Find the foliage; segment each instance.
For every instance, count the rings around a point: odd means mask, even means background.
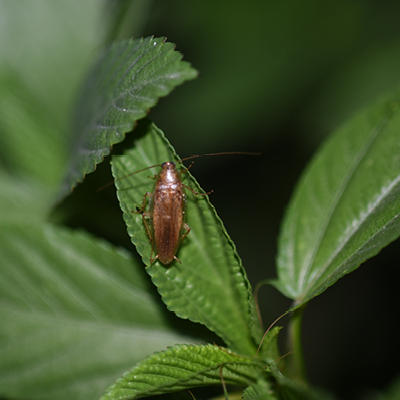
[[[87,73],[91,57],[104,44],[106,35],[92,34],[104,18],[98,8],[88,2],[52,5],[41,14],[30,3],[23,9],[10,2],[0,3],[0,15],[14,15],[13,23],[1,22],[2,37],[17,33],[16,26],[36,33],[26,45],[26,62],[19,61],[17,47],[2,44],[4,64],[0,65],[0,164],[0,256],[0,396],[6,398],[71,399],[131,399],[200,387],[229,385],[229,397],[239,388],[245,399],[315,399],[332,397],[308,386],[301,344],[302,316],[308,304],[399,236],[400,144],[400,89],[394,89],[336,129],[315,155],[302,174],[286,211],[278,241],[277,278],[266,281],[292,302],[286,355],[281,355],[278,339],[281,327],[269,327],[264,337],[251,284],[237,249],[208,197],[194,194],[205,192],[187,169],[161,129],[146,116],[160,99],[199,74],[165,38],[149,36],[142,39],[117,39],[103,49]],[[161,164],[166,160],[175,162],[187,191],[186,221],[192,230],[179,249],[179,260],[167,266],[152,260],[154,250],[140,212],[144,194],[152,191]],[[107,224],[109,201],[104,208],[97,208],[102,194],[80,197],[81,187],[89,188],[97,166],[108,164],[110,152],[117,197],[128,234],[139,255],[119,239],[118,233],[112,243],[83,225],[76,229],[67,220],[83,204],[84,212],[99,219],[111,238],[115,230]],[[61,40],[72,28],[51,19],[53,10],[64,13],[65,21],[73,21],[80,33],[69,38],[68,46],[61,46],[37,27],[52,20],[54,35]],[[113,14],[104,30],[114,36],[125,27],[120,17],[133,11],[128,1],[119,9],[108,9]],[[33,43],[40,43],[48,57],[45,61],[32,50]],[[258,184],[267,188],[269,181],[267,174],[257,174]],[[253,207],[244,208],[248,219],[260,218]],[[144,2],[136,1],[133,10],[146,15]],[[215,99],[229,105],[227,94],[215,92]],[[396,382],[386,396],[394,399],[399,391]],[[184,122],[186,103],[174,116]],[[247,107],[260,101],[255,91]],[[238,45],[225,38],[229,52]],[[260,82],[255,65],[253,88]],[[261,248],[256,261],[262,266],[264,256]],[[196,128],[186,134],[199,140]],[[244,119],[243,113],[235,113],[233,120]],[[155,114],[154,120],[163,121],[162,114]],[[247,65],[249,56],[237,61]],[[312,71],[303,72],[310,80]],[[279,97],[276,90],[269,100]],[[67,112],[73,106],[72,118]]]

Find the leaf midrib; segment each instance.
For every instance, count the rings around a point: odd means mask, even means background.
[[[306,277],[310,272],[315,261],[315,257],[326,234],[329,225],[335,213],[336,208],[343,196],[348,186],[358,167],[372,146],[374,142],[383,131],[390,117],[384,116],[371,130],[371,134],[367,136],[366,140],[354,160],[351,167],[343,178],[335,195],[334,200],[329,208],[323,228],[311,256],[307,267],[303,269],[304,271],[302,282],[306,281]],[[371,213],[367,213],[365,218],[360,220],[356,226],[345,239],[342,244],[332,255],[322,267],[318,269],[318,271],[303,290],[303,298],[307,294],[320,277],[328,270],[332,262],[342,249],[349,241],[354,234]]]

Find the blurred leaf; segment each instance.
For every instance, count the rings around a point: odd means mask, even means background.
[[[289,400],[333,400],[333,397],[328,393],[319,391],[309,387],[307,388],[297,385],[296,383],[284,376],[274,364],[270,364],[270,370],[273,376],[276,380],[277,386],[277,391],[282,399]]]
[[[12,398],[69,399],[97,399],[108,385],[135,363],[155,351],[178,342],[200,341],[175,333],[163,315],[164,308],[141,266],[137,266],[127,253],[111,248],[108,244],[97,241],[85,234],[47,226],[42,229],[26,226],[22,228],[10,228],[0,231],[0,318],[0,395]]]
[[[175,44],[165,42],[166,38],[157,38],[149,37],[144,39],[115,42],[110,48],[103,52],[87,79],[77,106],[74,127],[76,136],[67,174],[60,192],[60,196],[66,195],[77,183],[82,181],[86,173],[91,173],[109,152],[112,145],[121,141],[125,138],[125,134],[133,129],[135,121],[144,117],[160,98],[167,95],[178,85],[197,76],[197,72],[186,62],[181,61],[182,55],[174,50]]]
[[[126,374],[107,390],[107,394],[103,396],[101,400],[130,399],[177,391],[194,387],[221,385],[221,373],[226,384],[247,386],[256,381],[263,371],[262,364],[253,359],[241,357],[219,346],[207,344],[209,345],[179,345],[162,352],[154,354],[143,361]]]
[[[399,400],[400,398],[400,377],[398,376],[389,386],[383,393],[383,391],[378,394],[374,397],[371,396],[371,399],[382,400]]]
[[[124,39],[134,37],[139,37],[143,36],[143,29],[147,26],[149,17],[153,10],[153,0],[116,0],[107,2],[107,8],[106,12],[113,15],[113,23],[109,33],[110,41],[114,41],[120,39]]]
[[[310,140],[314,136],[323,137],[345,121],[357,111],[366,107],[375,102],[378,96],[389,91],[394,87],[394,83],[400,82],[400,76],[399,72],[400,66],[400,38],[396,37],[388,41],[386,37],[381,41],[370,43],[364,48],[352,53],[341,67],[329,75],[320,86],[318,92],[314,94],[310,104],[306,105],[300,112],[301,118],[307,125],[301,129],[310,133],[306,139]],[[400,3],[393,3],[393,14],[397,15],[400,11]]]
[[[296,190],[286,214],[279,243],[278,272],[278,280],[273,283],[288,297],[295,300],[295,306],[299,306],[322,292],[344,275],[351,272],[367,259],[377,254],[381,249],[399,236],[400,230],[399,218],[400,206],[399,198],[400,184],[400,143],[399,139],[400,125],[399,103],[395,100],[400,96],[398,91],[389,99],[385,99],[356,117],[338,131],[323,147],[306,170]]]
[[[48,194],[44,187],[37,182],[25,178],[13,176],[3,171],[0,171],[0,224],[4,230],[5,225],[14,224],[28,224],[34,222],[43,221],[46,217],[49,210],[49,199]]]
[[[273,388],[273,385],[269,382],[261,380],[246,389],[243,394],[243,400],[279,400],[281,399]]]
[[[0,1],[0,156],[12,170],[33,178],[52,191],[59,185],[67,157],[68,144],[68,119],[72,102],[76,94],[77,87],[95,49],[100,45],[104,36],[98,29],[100,25],[104,27],[108,24],[102,13],[103,8],[89,0],[73,0],[66,2],[55,2],[51,0],[44,0],[39,2],[21,1]]]
[[[43,185],[43,189],[54,189],[55,183],[60,177],[62,173],[63,161],[65,161],[65,150],[59,143],[64,141],[60,128],[54,118],[48,116],[49,110],[43,103],[37,99],[37,94],[30,92],[28,88],[23,86],[22,82],[14,82],[18,79],[10,76],[1,82],[0,99],[0,142],[5,161],[9,165],[9,169],[48,185],[48,187]],[[50,190],[48,196],[50,197]]]
[[[259,324],[255,317],[251,288],[234,245],[225,230],[213,207],[206,196],[198,196],[188,193],[187,222],[192,230],[179,249],[178,256],[182,264],[174,262],[167,267],[157,261],[147,269],[169,309],[175,312],[180,318],[188,318],[194,322],[200,322],[219,335],[231,349],[241,354],[254,356],[261,333]],[[144,226],[141,215],[132,213],[136,208],[141,206],[144,194],[151,191],[155,182],[147,177],[158,173],[159,167],[126,177],[129,173],[167,161],[180,160],[161,131],[144,120],[140,130],[144,136],[137,140],[134,147],[123,156],[113,157],[113,173],[117,181],[118,196],[130,236],[145,264],[149,265],[152,247]],[[204,193],[189,173],[182,173],[183,182],[198,192]],[[251,336],[252,332],[257,338],[253,340]]]
[[[273,362],[277,362],[280,357],[281,357],[278,345],[278,334],[283,327],[275,326],[268,332],[265,338],[261,348],[260,353],[263,359]]]

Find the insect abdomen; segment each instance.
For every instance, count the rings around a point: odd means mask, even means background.
[[[164,264],[169,264],[175,259],[175,255],[179,246],[181,238],[181,233],[183,222],[183,214],[182,210],[183,202],[183,197],[182,190],[176,190],[172,189],[166,190],[156,191],[154,204],[153,215],[154,239],[155,249],[159,260]]]

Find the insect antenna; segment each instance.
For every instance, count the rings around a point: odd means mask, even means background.
[[[179,160],[178,162],[181,162],[195,158],[199,158],[205,156],[225,155],[240,155],[238,154],[245,155],[261,155],[261,153],[257,152],[220,152],[218,153],[210,153],[198,155],[193,155]]]
[[[160,166],[160,164],[156,164],[158,165],[153,165],[142,169],[128,174],[120,178],[113,180],[102,186],[97,189],[96,192],[102,191],[103,190],[112,185],[116,182],[124,179],[128,177],[149,169]]]
[[[222,371],[223,364],[221,364],[219,370],[220,377],[224,393],[225,399],[228,400],[229,400],[229,397],[227,389],[225,382]]]
[[[261,153],[247,152],[222,152],[218,153],[211,153],[199,155],[193,155],[179,160],[174,163],[181,162],[195,158],[199,158],[205,156],[225,155],[232,154],[253,155],[261,155]],[[125,176],[109,182],[106,184],[97,189],[96,192],[102,191],[103,190],[112,185],[116,182],[143,171],[152,168],[161,166],[161,164],[156,164],[158,165],[153,165],[142,169],[131,173]]]
[[[257,358],[259,352],[265,339],[267,334],[278,321],[289,313],[289,311],[286,311],[286,312],[277,318],[268,328],[264,334],[262,338],[258,348],[255,355],[255,358]]]
[[[256,284],[254,291],[254,298],[256,311],[257,313],[261,328],[264,330],[264,325],[262,319],[262,317],[259,304],[259,291],[261,287],[269,282],[268,280],[264,280]]]
[[[196,400],[196,398],[193,393],[189,390],[187,390],[192,397],[193,400]]]

